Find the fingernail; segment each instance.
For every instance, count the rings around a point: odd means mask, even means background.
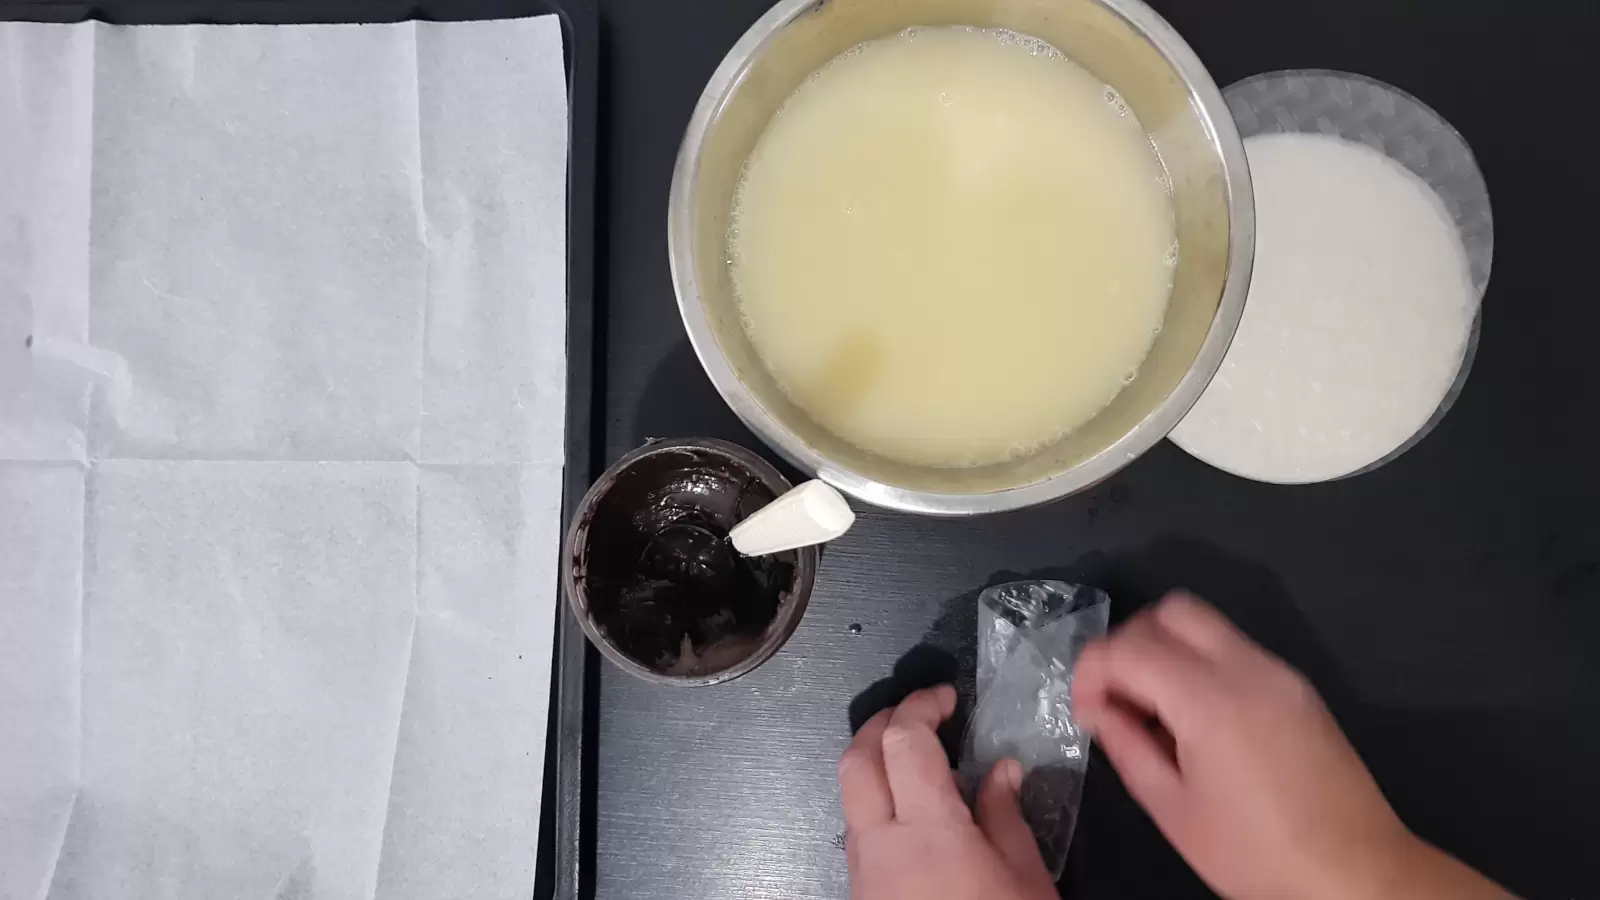
[[[1001,775],[1013,794],[1020,792],[1023,775],[1021,764],[1016,759],[1006,759],[1001,764],[1003,768]]]

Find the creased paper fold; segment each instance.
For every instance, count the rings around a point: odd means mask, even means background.
[[[293,27],[0,24],[0,897],[361,898],[524,897],[533,885],[555,611],[564,416],[566,103],[559,22],[546,17],[495,22]]]

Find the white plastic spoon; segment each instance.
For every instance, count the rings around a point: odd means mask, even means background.
[[[843,535],[854,524],[854,514],[843,496],[834,488],[819,480],[801,483],[731,529],[729,538],[735,549],[744,556],[759,556],[826,542]]]

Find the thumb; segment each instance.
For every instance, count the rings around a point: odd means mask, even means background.
[[[1022,779],[1022,767],[1015,759],[1004,759],[994,766],[980,787],[976,800],[975,819],[978,826],[1005,861],[1007,866],[1023,885],[1054,886],[1043,862],[1033,833],[1021,814],[1018,796]]]

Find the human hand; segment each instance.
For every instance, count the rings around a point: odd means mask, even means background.
[[[964,802],[935,729],[953,713],[957,695],[948,684],[911,693],[898,707],[879,712],[861,728],[839,762],[839,777],[847,828],[847,855],[852,900],[1055,900],[1057,895],[1031,832],[1021,816],[1016,794],[1023,774],[1016,760],[1001,761],[986,777],[977,797],[975,817]]]
[[[1411,834],[1395,814],[1313,687],[1299,673],[1243,635],[1216,610],[1191,595],[1176,592],[1084,651],[1074,673],[1073,700],[1076,717],[1091,731],[1128,790],[1200,876],[1217,892],[1234,900],[1358,900],[1395,897],[1470,900],[1510,897],[1505,891]]]

